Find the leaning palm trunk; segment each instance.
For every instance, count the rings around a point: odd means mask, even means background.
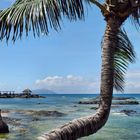
[[[87,136],[95,133],[101,128],[104,126],[108,119],[110,111],[112,100],[113,89],[114,77],[114,54],[116,43],[115,45],[114,39],[116,38],[117,40],[117,36],[119,29],[120,25],[121,27],[121,22],[118,20],[114,18],[109,18],[111,19],[107,20],[107,24],[103,42],[102,47],[102,62],[101,81],[100,101],[99,108],[95,115],[81,118],[70,122],[59,128],[52,131],[47,134],[45,134],[38,138],[38,140],[75,140],[81,137]]]

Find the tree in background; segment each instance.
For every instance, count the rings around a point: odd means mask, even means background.
[[[17,38],[21,38],[25,30],[27,36],[30,31],[32,31],[34,35],[40,36],[41,34],[48,35],[49,31],[49,28],[54,28],[57,32],[61,27],[60,21],[65,17],[71,21],[80,20],[84,19],[84,2],[90,5],[95,4],[101,11],[105,19],[106,23],[106,27],[102,43],[102,59],[101,78],[100,97],[100,101],[99,108],[95,114],[87,117],[77,119],[70,122],[61,127],[50,132],[38,138],[41,140],[75,140],[81,137],[87,136],[91,134],[95,133],[104,126],[108,119],[110,111],[112,101],[113,87],[118,91],[123,92],[124,88],[124,76],[128,67],[129,63],[133,63],[135,59],[135,55],[132,44],[129,40],[125,31],[121,28],[123,23],[130,17],[134,21],[135,25],[140,25],[139,21],[140,11],[140,0],[107,0],[103,1],[91,0],[17,0],[11,7],[1,11],[0,14],[0,40],[6,38],[7,42],[11,36],[13,41],[16,41]]]

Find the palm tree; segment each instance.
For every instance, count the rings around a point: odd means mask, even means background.
[[[49,28],[54,28],[57,32],[61,27],[61,20],[65,17],[71,21],[80,19],[80,20],[84,18],[84,2],[88,4],[93,4],[97,6],[101,11],[105,19],[106,23],[106,27],[102,43],[102,63],[101,78],[100,97],[100,101],[99,108],[95,114],[87,117],[77,119],[70,122],[61,127],[50,132],[38,138],[41,140],[75,140],[81,137],[87,136],[91,134],[95,133],[104,126],[108,119],[110,111],[112,101],[113,87],[118,91],[124,91],[124,76],[128,67],[129,63],[133,63],[135,59],[135,54],[131,43],[124,29],[122,29],[122,24],[130,17],[134,21],[135,25],[140,25],[139,21],[140,11],[140,0],[107,0],[102,3],[96,0],[17,0],[11,7],[0,12],[0,40],[6,38],[7,42],[11,36],[13,41],[16,41],[17,38],[21,38],[25,29],[27,37],[30,30],[34,32],[34,36],[42,34],[48,35],[49,31]]]

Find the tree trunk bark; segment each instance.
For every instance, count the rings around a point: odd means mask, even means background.
[[[47,134],[45,134],[38,138],[38,140],[75,140],[81,137],[87,136],[95,133],[101,128],[104,126],[108,119],[108,118],[110,111],[112,100],[113,88],[113,84],[114,76],[113,78],[114,72],[114,65],[113,67],[114,59],[114,54],[115,44],[114,39],[117,37],[118,31],[121,25],[121,23],[118,19],[111,17],[110,17],[107,22],[106,30],[104,36],[104,38],[102,46],[102,63],[101,78],[101,82],[100,101],[99,108],[96,113],[95,115],[85,117],[77,119],[70,122],[59,128],[52,131]]]

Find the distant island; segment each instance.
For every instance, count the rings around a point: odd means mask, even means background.
[[[36,89],[31,91],[33,91],[33,93],[40,94],[55,94],[57,93],[51,90],[45,89]]]
[[[28,88],[24,90],[23,89],[22,93],[16,93],[13,91],[0,91],[0,98],[46,98],[43,96],[41,96],[37,94],[32,94],[32,91]]]

